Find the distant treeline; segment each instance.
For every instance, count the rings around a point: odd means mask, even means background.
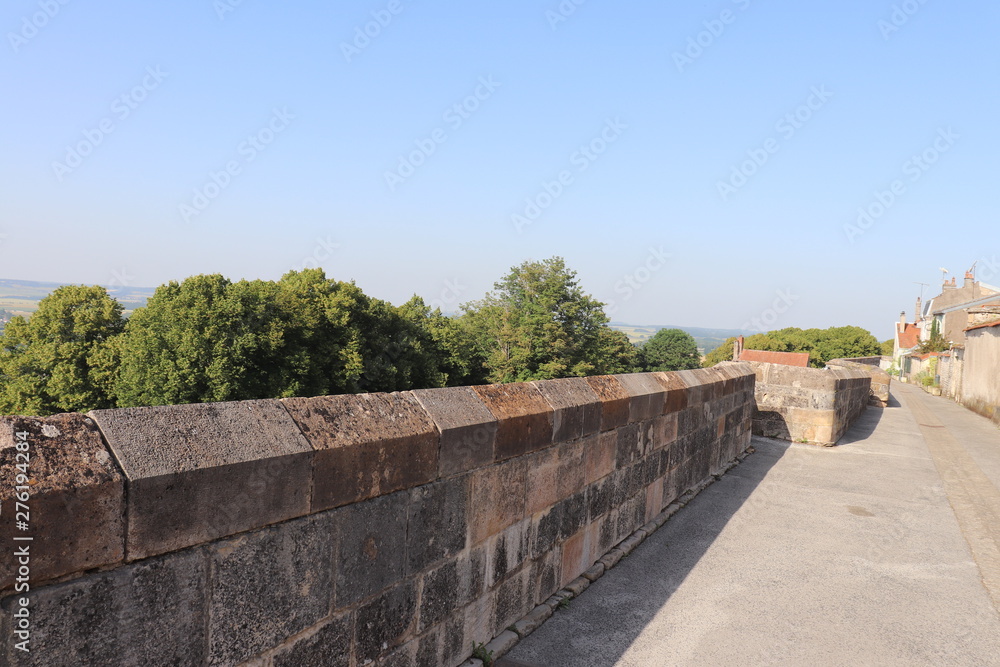
[[[329,279],[320,268],[290,272],[277,281],[231,281],[220,275],[200,275],[160,286],[147,304],[125,319],[122,305],[99,286],[63,286],[44,298],[31,318],[13,317],[0,337],[0,413],[38,415],[103,408],[383,391],[606,374],[647,369],[674,370],[699,366],[695,340],[679,330],[662,330],[640,349],[630,344],[625,333],[611,329],[601,303],[585,293],[560,257],[515,266],[483,299],[463,305],[461,315],[450,317],[430,308],[416,295],[400,307],[368,296],[353,283]]]
[[[809,354],[810,367],[823,367],[830,359],[875,356],[883,355],[883,345],[868,330],[854,326],[844,326],[825,329],[809,329],[789,328],[752,335],[744,339],[744,349],[783,352],[804,352]],[[734,338],[730,338],[706,356],[705,365],[709,366],[732,359]]]

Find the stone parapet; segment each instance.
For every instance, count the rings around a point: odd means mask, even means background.
[[[846,430],[867,407],[871,393],[872,373],[868,368],[833,367],[822,369],[804,368],[757,362],[743,362],[754,370],[756,377],[755,392],[756,411],[753,417],[753,432],[761,436],[826,446],[834,446]]]
[[[746,363],[679,373],[649,373],[405,392],[93,411],[90,415],[0,419],[0,539],[13,544],[16,504],[21,496],[30,508],[31,561],[23,578],[30,588],[16,591],[19,572],[9,557],[1,563],[3,664],[205,664],[458,665],[469,657],[473,643],[489,643],[565,586],[583,588],[599,560],[682,496],[726,469],[750,444],[755,374]],[[30,654],[14,647],[21,596],[30,597],[32,640]],[[24,496],[17,495],[19,449],[31,451]]]

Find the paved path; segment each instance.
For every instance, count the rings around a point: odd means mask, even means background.
[[[885,410],[870,409],[833,449],[755,438],[756,453],[701,494],[617,566],[515,648],[498,666],[562,667],[702,665],[732,667],[747,665],[1000,666],[1000,428],[946,399],[932,397],[911,386],[893,384],[893,400]]]

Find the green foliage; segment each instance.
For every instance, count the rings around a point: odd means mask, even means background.
[[[485,643],[478,643],[473,640],[473,648],[472,657],[481,660],[485,667],[491,667],[493,664],[493,651],[486,649]]]
[[[66,286],[57,289],[40,301],[36,312],[28,321],[19,316],[11,319],[0,338],[0,413],[46,415],[59,412],[86,411],[114,406],[110,394],[110,375],[114,362],[114,356],[109,348],[110,342],[123,329],[122,307],[100,287]]]
[[[618,371],[634,363],[634,352],[623,333],[611,331],[602,303],[582,291],[574,271],[567,269],[562,258],[555,257],[542,261],[529,261],[515,267],[481,300],[463,305],[463,323],[469,332],[488,381],[497,383],[600,374]]]
[[[881,355],[881,345],[873,335],[863,328],[852,326],[832,327],[824,330],[791,328],[753,335],[745,338],[744,349],[784,352],[808,352],[810,359],[810,367],[823,367],[830,359],[875,356]],[[732,346],[735,339],[728,339],[724,344],[706,356],[705,367],[724,361],[732,359]]]
[[[941,352],[946,351],[951,348],[949,343],[940,332],[940,326],[939,321],[935,318],[932,322],[930,334],[928,340],[920,342],[918,348],[920,353],[924,354],[932,352]]]
[[[679,329],[661,329],[649,340],[644,343],[639,350],[639,365],[645,371],[673,371],[699,368],[701,364],[696,342],[691,335]]]
[[[882,342],[881,345],[881,355],[890,357],[893,356],[894,351],[895,347],[895,343],[894,339],[889,339]]]

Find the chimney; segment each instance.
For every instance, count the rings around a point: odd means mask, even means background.
[[[916,306],[914,322],[919,324],[921,317],[921,299],[919,296],[916,301]]]
[[[740,334],[734,342],[733,361],[739,361],[743,350],[744,341],[744,337]]]
[[[975,275],[971,272],[967,271],[965,274],[964,285],[962,285],[966,288],[971,288],[975,281]]]
[[[900,316],[899,322],[900,326],[900,331],[904,331],[906,323],[905,311],[901,311]]]

